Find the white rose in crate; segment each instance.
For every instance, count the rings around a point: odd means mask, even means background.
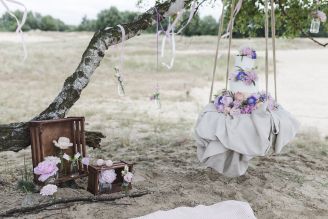
[[[113,161],[111,160],[106,160],[105,163],[105,165],[109,167],[113,165]]]
[[[73,146],[73,143],[71,143],[69,138],[65,137],[61,137],[57,140],[59,141],[54,141],[56,140],[53,141],[54,145],[62,150],[68,149],[68,148]]]

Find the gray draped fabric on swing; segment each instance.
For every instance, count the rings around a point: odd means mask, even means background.
[[[296,134],[299,128],[299,123],[294,119],[290,113],[285,110],[280,106],[274,110],[269,110],[266,103],[254,111],[250,114],[243,114],[233,117],[218,112],[215,106],[211,101],[219,44],[221,37],[223,23],[223,19],[220,19],[220,24],[218,36],[218,42],[213,73],[213,77],[210,95],[210,102],[200,114],[195,127],[195,133],[197,148],[197,155],[199,160],[220,173],[229,177],[235,177],[245,174],[249,162],[253,157],[260,156],[265,156],[269,151],[271,147],[275,153],[280,153],[282,149]],[[271,0],[271,19],[274,73],[275,100],[277,100],[276,84],[275,31],[275,26],[274,5],[273,0]],[[265,61],[266,93],[268,94],[268,21],[268,0],[265,1],[265,32],[266,44]],[[230,23],[231,24],[228,28],[229,34],[229,57],[230,55],[231,42],[234,16],[236,15],[234,5],[234,0],[232,0]],[[226,89],[229,70],[229,63],[230,59],[228,57],[228,65],[226,77]],[[238,5],[243,1],[239,0]]]

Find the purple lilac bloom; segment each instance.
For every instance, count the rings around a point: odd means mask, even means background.
[[[252,59],[256,59],[257,57],[256,51],[254,49],[252,52]]]

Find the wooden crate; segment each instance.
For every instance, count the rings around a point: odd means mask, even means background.
[[[79,152],[83,158],[86,156],[86,146],[85,142],[84,117],[70,117],[68,118],[51,120],[35,121],[31,121],[30,124],[31,147],[33,168],[43,161],[45,157],[50,156],[58,156],[60,149],[54,146],[53,140],[57,141],[59,137],[68,137],[73,144],[73,146],[68,149],[64,150],[65,153],[71,156]],[[79,161],[78,170],[79,174],[76,176],[70,176],[69,168],[70,166],[68,162],[64,160],[64,167],[67,171],[67,175],[61,176],[56,180],[56,183],[59,183],[82,177],[87,176],[87,166],[83,165]],[[37,180],[39,175],[34,175],[34,181],[39,184],[42,183]]]
[[[128,165],[130,173],[131,172],[133,171],[133,165],[123,161],[119,161],[121,162],[114,162],[112,166],[108,167],[104,165],[102,166],[89,165],[88,187],[87,188],[88,191],[95,195],[104,194],[114,193],[122,191],[123,175],[122,177],[121,171],[124,170],[125,165]],[[112,187],[110,191],[109,189],[105,192],[101,193],[99,190],[99,178],[101,171],[107,170],[111,170],[109,169],[114,169],[117,175],[115,180],[112,184]],[[129,187],[129,189],[132,189],[132,186],[130,182]]]

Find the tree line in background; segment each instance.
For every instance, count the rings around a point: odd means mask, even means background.
[[[49,15],[44,16],[39,13],[28,12],[26,22],[23,27],[23,31],[37,30],[48,31],[95,31],[107,27],[112,27],[118,24],[122,24],[130,22],[139,15],[137,12],[125,11],[120,11],[115,7],[108,8],[99,12],[96,19],[88,19],[85,15],[80,24],[76,26],[64,24],[64,22]],[[234,37],[264,37],[263,10],[260,6],[254,7],[254,3],[253,0],[247,0],[249,1],[244,1],[243,8],[238,15],[235,22]],[[284,17],[281,10],[276,10],[277,18],[277,36],[294,37],[301,37],[305,34],[300,29],[306,30],[310,26],[311,18],[309,15],[308,10],[304,10],[299,7],[299,3],[293,5],[293,13],[288,12],[291,16],[295,16],[289,20]],[[182,34],[187,36],[204,35],[217,35],[218,24],[216,20],[211,16],[200,17],[198,14],[195,14],[190,24],[183,30]],[[17,26],[16,21],[7,12],[0,17],[0,31],[15,31]],[[320,37],[328,37],[327,28],[328,30],[328,21],[326,24],[322,25],[320,33],[315,36]],[[14,13],[20,20],[22,17],[22,11],[15,11]],[[147,30],[149,33],[153,33],[157,30],[155,26]],[[300,28],[296,29],[294,21],[303,20],[299,22]],[[165,28],[168,22],[165,20],[160,24]],[[185,22],[188,18],[188,12],[183,15]],[[228,7],[225,20],[228,20],[229,14],[229,9]]]

